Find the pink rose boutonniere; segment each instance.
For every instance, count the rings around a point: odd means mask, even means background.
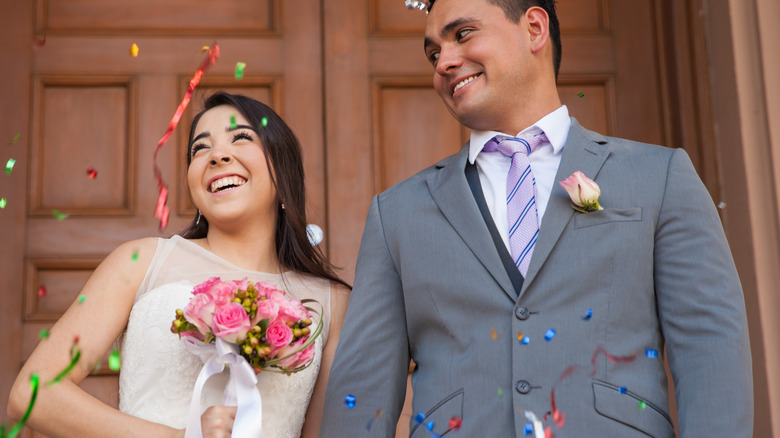
[[[598,201],[601,194],[598,184],[584,175],[581,171],[576,171],[569,177],[564,180],[559,182],[562,187],[566,190],[572,202],[572,208],[577,211],[583,213],[603,210]]]

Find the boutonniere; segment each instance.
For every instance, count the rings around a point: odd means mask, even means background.
[[[588,178],[580,171],[576,171],[569,177],[559,183],[567,192],[572,202],[572,208],[578,212],[585,213],[594,211],[603,210],[598,201],[601,193],[598,184]]]

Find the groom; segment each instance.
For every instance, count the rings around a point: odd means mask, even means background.
[[[668,353],[679,416],[681,437],[752,437],[752,377],[745,311],[740,283],[714,206],[684,150],[663,148],[605,136],[583,129],[560,102],[555,85],[561,53],[559,28],[553,0],[436,0],[428,10],[424,48],[434,70],[434,87],[452,114],[472,131],[470,141],[458,152],[372,199],[358,259],[354,288],[329,382],[320,437],[392,437],[404,400],[409,362],[414,361],[411,437],[506,437],[540,433],[546,427],[558,437],[672,437],[675,433],[670,417],[664,355]],[[560,182],[579,170],[599,185],[601,210],[578,212]]]

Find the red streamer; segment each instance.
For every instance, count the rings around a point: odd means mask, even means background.
[[[207,69],[216,62],[219,57],[219,45],[215,42],[209,50],[207,56],[201,64],[195,73],[189,84],[187,92],[179,105],[166,131],[158,143],[153,156],[154,170],[154,174],[158,185],[159,193],[158,201],[155,210],[154,217],[160,221],[160,229],[163,230],[166,228],[170,212],[167,202],[168,191],[167,186],[162,177],[162,173],[157,164],[157,156],[159,151],[171,136],[182,116],[184,111],[188,105],[195,89]]]

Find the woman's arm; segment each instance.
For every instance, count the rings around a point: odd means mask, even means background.
[[[30,379],[32,374],[37,373],[41,382],[37,398],[27,424],[50,437],[68,437],[183,436],[183,432],[125,414],[93,397],[78,386],[106,353],[125,328],[136,292],[146,273],[156,249],[158,239],[146,238],[122,244],[98,266],[81,291],[82,299],[76,300],[49,332],[49,336],[41,341],[20,372],[11,391],[8,407],[8,416],[19,419],[27,407],[31,394]],[[46,384],[69,365],[71,348],[75,342],[82,353],[80,359],[74,368],[59,382],[50,386]],[[134,261],[134,252],[139,255]]]
[[[339,339],[349,298],[350,290],[343,285],[332,283],[331,292],[331,318],[327,344],[325,346],[318,376],[308,409],[302,431],[301,438],[318,438],[329,374]]]

